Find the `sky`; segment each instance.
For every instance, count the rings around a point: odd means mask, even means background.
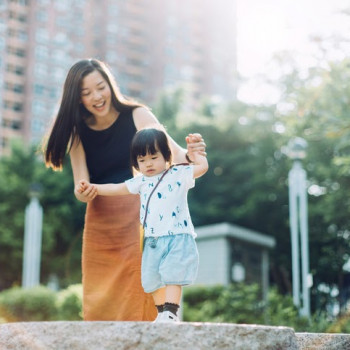
[[[244,101],[254,103],[273,103],[277,101],[279,92],[262,85],[257,77],[261,74],[274,74],[267,68],[272,67],[271,62],[274,53],[286,50],[293,50],[300,66],[307,67],[314,64],[313,55],[316,50],[309,37],[315,35],[328,38],[332,34],[347,36],[350,40],[350,16],[341,15],[337,13],[340,9],[350,8],[350,0],[237,0],[237,35],[238,73],[249,80],[239,88],[238,98]],[[350,52],[334,52],[334,57],[341,59],[346,55],[350,56]]]

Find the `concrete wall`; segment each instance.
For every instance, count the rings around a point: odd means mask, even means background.
[[[200,261],[198,275],[196,282],[196,284],[203,284],[207,285],[222,284],[224,285],[230,283],[229,260],[229,245],[225,236],[220,238],[214,239],[197,240],[197,244],[198,248]]]

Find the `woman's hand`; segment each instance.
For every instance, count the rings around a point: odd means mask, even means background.
[[[84,180],[80,180],[78,184],[75,186],[75,190],[74,191],[76,196],[80,201],[87,202],[92,201],[97,195],[97,189],[95,185],[89,183],[88,181]]]
[[[191,160],[194,159],[194,153],[197,152],[202,155],[205,156],[207,155],[206,151],[206,145],[202,136],[198,133],[193,133],[195,134],[189,134],[186,138],[187,148],[187,152],[188,156]]]

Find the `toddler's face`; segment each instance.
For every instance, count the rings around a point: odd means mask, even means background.
[[[138,156],[137,159],[139,169],[142,174],[146,176],[153,176],[158,174],[162,172],[166,169],[166,162],[162,154],[162,153],[157,150],[158,151],[154,154],[147,153],[145,156]]]

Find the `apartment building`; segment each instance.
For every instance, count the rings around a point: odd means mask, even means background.
[[[0,95],[2,103],[0,110],[0,155],[8,153],[11,139],[16,138],[23,139],[26,143],[39,142],[52,119],[52,116],[57,105],[66,73],[74,58],[85,55],[84,39],[84,12],[89,10],[85,8],[85,1],[61,1],[39,0],[34,1],[24,0],[9,0],[1,2],[0,15],[0,49],[1,55],[0,70],[1,78]]]
[[[180,87],[186,90],[186,103],[183,108],[193,109],[201,98],[216,95],[225,100],[235,99],[236,87],[236,15],[235,0],[146,0],[0,0],[0,133],[0,155],[8,153],[12,138],[22,138],[26,143],[39,142],[52,121],[62,90],[62,85],[68,69],[76,60],[86,57],[94,57],[104,60],[111,68],[123,93],[151,105],[163,89]]]

